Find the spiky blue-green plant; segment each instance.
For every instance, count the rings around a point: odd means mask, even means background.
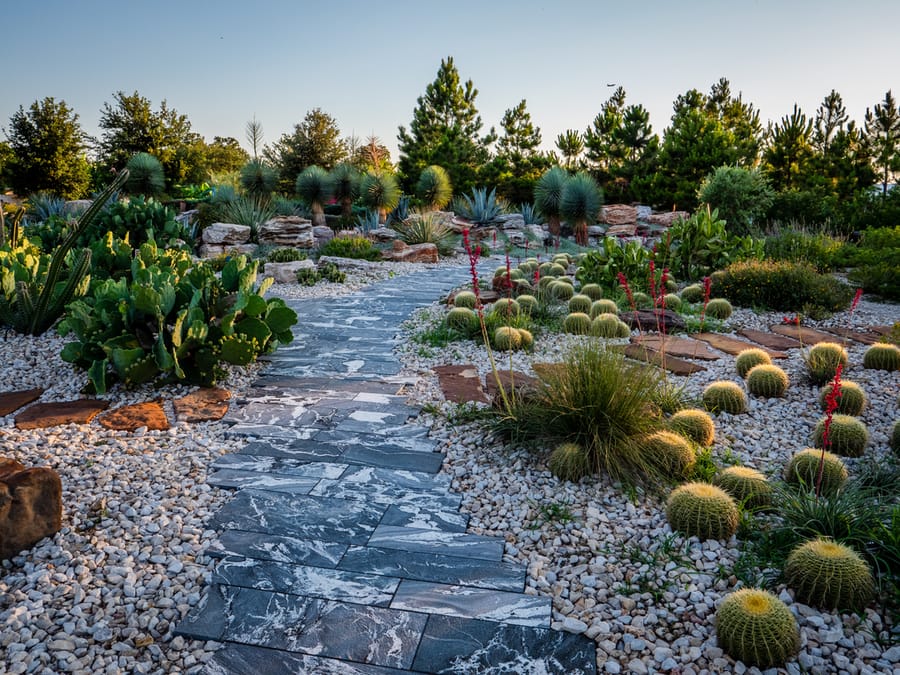
[[[449,175],[443,167],[436,165],[432,165],[425,168],[420,175],[416,187],[416,195],[426,210],[439,210],[445,207],[450,201],[452,197],[452,186]]]
[[[480,226],[488,225],[494,222],[499,216],[503,214],[507,204],[501,197],[497,197],[495,188],[489,191],[485,188],[473,188],[470,194],[461,195],[453,201],[453,211],[465,218],[475,225]]]
[[[278,174],[275,169],[258,158],[250,161],[241,168],[239,179],[241,188],[246,195],[259,199],[268,199],[274,190],[278,179]]]
[[[550,234],[558,238],[560,233],[560,222],[563,191],[570,175],[562,168],[557,166],[550,169],[543,174],[535,184],[534,193],[535,206],[538,212],[548,220]]]
[[[128,161],[127,166],[130,175],[124,186],[127,192],[131,194],[138,194],[148,196],[159,196],[163,191],[165,186],[163,166],[157,158],[148,153],[141,152],[136,154]]]
[[[567,182],[563,190],[560,208],[561,216],[574,225],[576,243],[582,246],[588,246],[588,225],[596,222],[602,199],[600,189],[595,180],[588,173],[580,172]]]
[[[374,174],[370,173],[363,178],[360,185],[360,193],[363,204],[368,207],[377,210],[379,214],[379,219],[382,224],[386,221],[388,211],[396,207],[400,200],[401,193],[399,185],[394,175],[384,173]]]
[[[352,219],[352,203],[358,197],[361,177],[359,171],[349,163],[340,163],[333,168],[330,174],[333,196],[341,205],[343,220],[348,224]]]
[[[295,188],[297,195],[311,207],[313,225],[318,226],[325,225],[324,206],[331,198],[333,194],[333,185],[331,177],[328,172],[320,167],[314,165],[306,168],[296,179]]]

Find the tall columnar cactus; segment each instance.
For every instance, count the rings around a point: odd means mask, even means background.
[[[728,539],[736,532],[739,520],[739,513],[737,505],[732,497],[723,490],[711,484],[695,482],[682,485],[675,489],[668,498],[666,508],[666,517],[672,529],[683,533],[687,536],[695,536],[701,539]]]
[[[739,466],[730,466],[718,472],[714,478],[714,484],[721,488],[746,508],[756,508],[768,505],[771,501],[772,487],[763,474],[749,467]]]
[[[771,358],[767,352],[758,348],[750,348],[742,351],[738,354],[735,360],[735,364],[737,372],[742,378],[746,378],[747,374],[753,367],[763,364],[772,364]]]
[[[728,381],[717,381],[707,385],[702,394],[702,400],[705,407],[712,412],[726,412],[730,414],[739,414],[747,411],[747,400],[744,391],[738,384]]]
[[[890,371],[895,371],[900,370],[900,347],[887,343],[878,343],[870,346],[863,355],[863,368]]]
[[[835,412],[856,417],[862,413],[867,404],[867,400],[864,390],[857,384],[848,380],[842,380],[840,383],[840,395],[837,400],[838,406]],[[822,388],[819,398],[819,403],[822,410],[826,411],[827,399],[833,388],[832,382]]]
[[[784,478],[790,484],[803,486],[807,490],[815,489],[821,469],[821,489],[824,494],[832,493],[842,486],[848,478],[849,474],[845,465],[841,459],[832,453],[818,449],[807,448],[793,455],[785,467]]]
[[[869,434],[864,424],[859,420],[850,416],[837,414],[833,415],[829,429],[828,438],[830,442],[828,448],[836,454],[849,457],[860,457],[864,452],[865,448],[869,441]],[[821,419],[816,425],[813,436],[815,447],[820,448],[825,447],[825,419]]]
[[[747,374],[747,387],[751,394],[766,398],[780,398],[784,395],[789,385],[789,379],[785,371],[777,366],[769,364],[761,364],[752,368]]]
[[[702,447],[708,447],[713,444],[715,436],[715,425],[711,417],[704,411],[696,409],[683,409],[673,414],[669,421],[670,428],[676,433],[696,443]]]
[[[719,646],[731,657],[748,665],[764,669],[782,664],[800,650],[799,626],[790,609],[772,593],[758,589],[741,589],[726,597],[716,611],[716,635]]]
[[[875,589],[874,579],[868,564],[852,549],[839,543],[825,539],[816,539],[800,545],[791,552],[786,561],[784,573],[788,587],[794,590],[798,599],[806,604],[829,610],[841,610],[860,611],[873,600]]]

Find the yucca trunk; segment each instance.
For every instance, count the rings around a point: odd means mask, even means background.
[[[581,246],[588,246],[588,226],[586,221],[578,221],[575,226],[575,239],[577,244]]]

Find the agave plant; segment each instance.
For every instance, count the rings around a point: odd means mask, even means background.
[[[379,215],[379,223],[383,224],[387,218],[387,213],[398,205],[401,195],[400,188],[395,177],[386,173],[368,174],[363,178],[360,188],[361,198],[365,206],[378,211]]]
[[[426,210],[439,210],[445,207],[450,201],[452,197],[452,185],[448,174],[441,166],[432,165],[424,169],[420,175],[416,188],[416,195]]]
[[[569,179],[569,174],[562,168],[557,166],[550,169],[542,175],[535,185],[534,195],[536,209],[548,221],[550,234],[557,238],[560,234],[560,222],[562,197],[564,189]]]
[[[352,218],[352,204],[359,194],[360,180],[360,175],[357,169],[348,163],[342,163],[335,166],[332,170],[330,176],[333,189],[333,197],[341,204],[342,218],[345,223],[349,223]]]
[[[301,199],[309,205],[312,212],[312,221],[314,226],[320,226],[325,225],[324,206],[331,198],[333,193],[333,184],[329,173],[320,167],[313,165],[308,167],[297,177],[295,186],[296,192]]]
[[[29,220],[32,216],[38,222],[46,222],[52,217],[65,217],[65,200],[51,193],[42,191],[31,195],[28,199],[28,210]]]
[[[495,188],[488,192],[486,188],[473,188],[471,195],[463,195],[453,200],[453,210],[476,226],[485,226],[495,221],[505,211],[506,203],[502,198],[497,198]]]
[[[240,185],[245,194],[256,199],[268,199],[274,191],[278,178],[277,171],[261,160],[255,158],[243,166],[240,172]]]
[[[410,217],[410,197],[405,195],[400,197],[396,206],[387,214],[386,223],[387,226],[391,226],[396,223],[403,223]]]
[[[566,182],[562,195],[560,206],[561,215],[574,225],[576,242],[585,247],[588,243],[588,223],[595,223],[601,203],[601,195],[599,187],[591,176],[583,172],[580,172]]]
[[[380,219],[378,211],[373,209],[368,209],[362,214],[356,217],[356,228],[365,234],[379,227],[380,223]]]
[[[130,175],[124,186],[127,192],[147,196],[158,196],[163,192],[165,185],[163,167],[159,160],[151,154],[141,152],[136,154],[128,161],[127,166]]]
[[[518,208],[518,210],[526,225],[534,224],[538,222],[538,217],[536,208],[533,203],[521,203]]]

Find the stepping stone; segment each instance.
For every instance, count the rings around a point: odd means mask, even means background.
[[[462,586],[404,579],[399,586],[390,607],[396,609],[477,619],[541,628],[549,628],[551,616],[551,597],[538,596]]]
[[[424,614],[237,587],[211,585],[207,593],[175,630],[179,635],[203,640],[228,641],[374,665],[408,669],[411,665],[427,620]]]
[[[99,422],[103,427],[114,430],[129,431],[134,431],[139,428],[144,427],[151,430],[165,430],[169,428],[169,423],[164,410],[159,400],[122,406],[105,413],[99,417]]]
[[[373,393],[389,395],[397,395],[402,388],[393,383],[376,380],[358,378],[308,377],[297,377],[273,375],[267,375],[261,377],[251,385],[256,388],[266,388],[293,389],[300,393],[316,392],[330,396],[342,392],[347,394],[351,397],[361,393]]]
[[[739,329],[738,334],[758,344],[773,350],[784,350],[798,348],[801,346],[799,342],[792,338],[774,334],[769,332],[752,329]]]
[[[502,538],[463,533],[451,533],[398,526],[379,525],[366,542],[369,546],[406,551],[428,553],[499,562],[502,558],[504,543]]]
[[[868,329],[873,332],[883,335],[889,335],[893,330],[895,326],[886,325],[888,326],[870,326]]]
[[[708,343],[715,348],[728,354],[733,355],[737,355],[746,349],[755,348],[759,348],[766,352],[772,359],[780,359],[788,357],[785,352],[772,350],[746,341],[715,333],[699,333],[691,336],[695,339],[700,340]]]
[[[769,327],[773,333],[797,340],[803,344],[808,346],[817,344],[821,342],[836,342],[840,343],[844,340],[838,339],[834,335],[803,326],[785,325],[777,324]]]
[[[418,492],[426,492],[445,497],[450,491],[451,477],[446,474],[438,474],[374,467],[349,466],[340,477],[344,482],[364,484],[373,482],[393,485],[401,488]]]
[[[564,375],[565,371],[565,363],[539,363],[532,363],[532,368],[537,375],[543,380],[547,381]]]
[[[345,544],[305,539],[284,535],[276,535],[238,530],[224,530],[208,550],[209,555],[216,557],[235,556],[280,562],[310,565],[325,568],[336,568],[349,547]]]
[[[877,334],[858,331],[841,327],[826,327],[821,330],[841,337],[846,339],[850,339],[868,345],[874,344],[878,341],[880,336]]]
[[[630,341],[658,352],[665,351],[666,356],[670,356],[704,360],[718,360],[722,355],[715,352],[702,342],[692,339],[673,336],[669,336],[664,339],[657,335],[634,336]]]
[[[408,490],[391,484],[374,481],[367,483],[357,483],[340,480],[321,479],[309,493],[312,496],[328,497],[346,500],[354,500],[387,506],[392,505],[414,507],[436,511],[449,511],[454,512],[460,507],[461,495],[447,492],[438,494]]]
[[[316,675],[399,675],[412,674],[412,671],[388,668],[275,649],[263,648],[233,643],[229,643],[215,653],[206,672],[215,675],[284,675],[288,673]]]
[[[584,636],[542,628],[527,627],[474,619],[466,619],[447,616],[430,615],[412,667],[416,671],[431,673],[478,673],[482,675],[505,675],[509,673],[543,673],[549,675],[596,675],[596,644]]]
[[[643,346],[635,344],[630,344],[623,347],[617,346],[613,348],[623,353],[629,358],[649,363],[662,367],[676,375],[683,376],[706,370],[704,367],[679,358],[678,357],[666,355],[664,359],[658,352]]]
[[[318,479],[325,478],[338,479],[345,473],[349,465],[345,464],[328,462],[305,462],[291,459],[247,454],[243,453],[232,453],[218,458],[212,464],[213,469],[229,469],[287,476],[306,476]]]
[[[458,404],[473,402],[490,403],[482,387],[479,373],[474,365],[444,365],[433,368],[438,377],[439,385],[446,400]]]
[[[449,584],[454,584],[514,592],[524,592],[526,572],[524,566],[504,562],[488,561],[471,558],[450,557],[438,554],[405,551],[367,546],[350,546],[338,564],[338,568],[357,572]]]
[[[453,509],[442,509],[420,504],[418,498],[411,503],[390,504],[381,522],[382,525],[400,526],[419,529],[439,530],[445,532],[466,532],[469,516]]]
[[[212,578],[212,583],[286,593],[359,604],[386,607],[390,604],[401,579],[384,576],[363,574],[342,570],[327,569],[310,566],[237,557],[226,557],[216,564]]]
[[[498,377],[503,388],[507,395],[511,392],[514,386],[517,392],[525,391],[536,388],[539,384],[539,379],[521,372],[506,370],[498,370],[496,377],[493,372],[488,372],[485,376],[485,389],[488,395],[492,400],[500,394],[497,381]]]
[[[231,397],[231,393],[225,389],[217,388],[201,388],[173,401],[175,416],[178,421],[193,423],[198,422],[219,420],[225,415],[228,409],[228,403]]]
[[[226,436],[245,436],[280,439],[290,441],[301,441],[310,440],[320,433],[321,429],[309,427],[293,427],[278,425],[243,423],[238,423],[226,430]]]
[[[45,390],[42,388],[27,389],[29,390],[13,391],[0,393],[0,417],[4,417],[24,406],[38,399]]]
[[[343,450],[336,447],[312,443],[308,441],[285,440],[273,438],[251,442],[242,449],[241,454],[264,457],[289,459],[298,462],[344,462],[341,458]]]
[[[265,402],[254,400],[231,411],[223,420],[230,423],[312,429],[320,429],[331,428],[335,423],[334,416],[337,412],[334,408],[329,411],[313,411],[309,409],[308,404],[277,403]]]
[[[308,494],[319,482],[321,478],[304,476],[290,476],[229,469],[222,469],[210,473],[207,477],[207,483],[213,486],[230,489],[249,488],[294,494]]]
[[[51,427],[66,424],[86,424],[91,422],[96,415],[107,409],[109,405],[108,401],[93,399],[80,399],[75,401],[37,403],[25,409],[15,417],[15,427],[24,430]]]

